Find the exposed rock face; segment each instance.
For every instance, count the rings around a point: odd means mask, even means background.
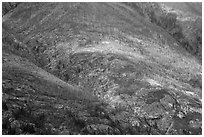
[[[18,2],[3,2],[2,5],[2,15],[5,15],[7,13],[11,10],[17,7],[18,4],[21,4]]]
[[[2,40],[3,57],[2,102],[2,120],[3,134],[93,134],[97,135],[110,134],[155,134],[202,134],[202,91],[201,46],[202,36],[200,23],[202,19],[198,8],[187,11],[175,8],[173,4],[153,3],[22,3],[3,17],[2,29],[3,33]],[[195,48],[195,52],[187,48],[190,47]],[[184,39],[189,45],[183,44]],[[197,6],[191,4],[192,8]]]
[[[198,3],[182,3],[179,8],[176,6],[180,5],[178,4],[165,3],[160,5],[162,6],[161,7],[157,6],[152,6],[153,5],[155,4],[150,4],[152,7],[150,8],[148,5],[148,12],[150,16],[151,22],[155,23],[163,28],[180,43],[180,45],[184,47],[188,52],[195,56],[202,62],[202,13],[197,9],[202,8],[200,4]],[[186,12],[186,9],[190,9],[188,10],[192,12]],[[176,9],[173,7],[177,7]],[[181,7],[183,7],[183,11],[182,9]]]

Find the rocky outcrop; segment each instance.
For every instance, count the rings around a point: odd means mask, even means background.
[[[177,4],[160,3],[160,4],[151,3],[149,4],[144,4],[145,6],[141,7],[145,9],[144,14],[149,18],[151,22],[156,24],[164,29],[174,38],[179,42],[181,46],[185,48],[188,52],[195,56],[202,62],[202,24],[202,20],[200,12],[192,8],[195,7],[200,6],[200,3],[182,3],[184,4],[179,6],[187,5],[183,10],[175,8]],[[190,10],[192,9],[194,12]],[[190,11],[187,10],[188,8]]]
[[[18,5],[19,4],[21,3],[17,2],[3,2],[2,5],[2,16],[9,12],[11,10],[17,7]]]

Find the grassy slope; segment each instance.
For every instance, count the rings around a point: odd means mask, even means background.
[[[8,79],[16,79],[18,84],[30,84],[36,88],[38,92],[37,97],[45,93],[49,96],[53,96],[62,100],[62,107],[68,101],[74,98],[76,101],[84,99],[82,103],[76,104],[78,108],[87,101],[97,96],[96,103],[99,100],[108,104],[103,106],[107,113],[106,122],[98,120],[93,120],[93,117],[104,119],[102,115],[90,116],[91,122],[85,122],[87,117],[92,113],[85,113],[85,119],[81,116],[74,115],[76,122],[74,125],[75,129],[69,128],[68,123],[64,123],[68,130],[62,130],[67,134],[73,133],[90,134],[196,134],[200,134],[200,122],[195,119],[201,119],[201,89],[200,85],[201,66],[195,58],[180,47],[176,41],[163,29],[150,22],[135,9],[125,4],[117,3],[57,3],[23,3],[16,8],[13,12],[6,15],[3,20],[3,37],[5,57],[12,58],[12,63],[6,62],[3,65],[3,81]],[[63,132],[59,130],[60,122],[53,123],[49,119],[48,122],[57,129],[56,134],[62,134]],[[26,58],[35,64],[24,61],[14,60],[13,54]],[[27,73],[36,79],[43,82],[33,82],[33,84],[27,82]],[[78,86],[82,91],[76,89],[66,83],[67,82]],[[66,112],[60,106],[59,110],[66,116]],[[56,119],[63,120],[62,115]],[[55,106],[53,102],[51,111],[55,112],[52,107]],[[193,124],[187,125],[190,120]],[[75,109],[72,105],[67,105],[72,108]],[[83,106],[85,108],[92,104]],[[50,100],[45,100],[48,104]],[[181,118],[181,112],[184,118]],[[42,132],[37,130],[38,134]],[[10,84],[7,80],[5,83]],[[94,107],[93,111],[97,112]],[[16,72],[17,76],[12,71]],[[80,112],[85,112],[84,109]]]

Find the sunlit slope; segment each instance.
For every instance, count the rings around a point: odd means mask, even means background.
[[[22,3],[3,17],[3,52],[13,56],[19,56],[27,59],[28,62],[36,65],[32,71],[29,64],[21,63],[17,65],[19,61],[13,59],[12,63],[7,63],[3,64],[3,74],[11,73],[6,66],[15,66],[23,72],[25,68],[42,79],[60,86],[68,88],[68,93],[78,100],[85,98],[82,102],[89,101],[93,98],[102,104],[103,112],[105,116],[98,114],[94,117],[101,119],[105,118],[107,122],[94,120],[86,121],[86,119],[91,112],[86,112],[82,119],[80,119],[81,125],[76,131],[68,128],[66,134],[72,133],[87,134],[201,134],[202,82],[202,73],[201,64],[197,57],[190,53],[172,33],[170,28],[166,28],[157,22],[153,22],[153,17],[147,14],[145,10],[149,6],[154,5],[154,3],[140,3],[136,4],[118,3]],[[46,93],[55,93],[52,89],[48,89]],[[69,99],[64,91],[61,96]],[[160,9],[157,11],[152,7],[160,15]],[[189,30],[184,34],[189,34]],[[63,133],[58,131],[56,134]]]
[[[181,67],[185,67],[192,68],[193,73],[201,73],[195,68],[200,69],[198,63],[192,59],[189,61],[190,56],[182,56],[187,53],[176,50],[178,45],[165,31],[147,21],[131,8],[119,3],[90,3],[92,4],[84,3],[67,3],[59,4],[49,3],[44,5],[42,4],[31,4],[27,3],[21,5],[10,15],[9,19],[2,24],[15,35],[19,40],[27,45],[29,49],[31,49],[38,53],[43,53],[43,56],[46,55],[46,50],[50,54],[46,56],[51,56],[52,50],[61,46],[57,45],[68,43],[67,48],[73,49],[79,47],[86,47],[86,45],[97,45],[97,42],[101,42],[105,38],[116,40],[120,40],[119,42],[127,41],[126,48],[132,47],[138,50],[143,50],[147,52],[146,57],[157,58],[157,61],[161,59],[160,63],[167,63],[177,67],[178,61]],[[140,51],[135,53],[139,55],[143,55]],[[45,9],[42,7],[44,6],[49,7]],[[33,12],[24,12],[29,10]],[[46,61],[44,65],[48,65]],[[9,26],[14,21],[16,22]],[[195,65],[188,65],[193,63]]]

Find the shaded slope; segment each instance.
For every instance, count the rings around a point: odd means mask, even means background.
[[[77,127],[77,123],[74,122],[75,117],[69,115],[74,115],[70,107],[80,107],[79,110],[80,111],[89,104],[94,104],[97,100],[93,97],[87,92],[81,91],[75,87],[75,88],[66,83],[43,70],[39,68],[33,64],[28,62],[28,60],[19,57],[15,55],[4,52],[3,57],[3,80],[2,78],[3,86],[3,113],[2,111],[3,119],[3,134],[56,134],[62,132],[59,128],[63,123],[65,119],[73,122],[73,127],[69,127],[67,133],[73,134],[80,132],[79,129],[73,129]],[[59,130],[54,131],[55,127]],[[64,107],[67,109],[60,109]],[[74,110],[77,111],[77,109]]]
[[[10,11],[16,8],[20,3],[18,2],[2,2],[2,16],[6,14]]]
[[[41,77],[38,79],[48,81],[48,85],[61,86],[63,90],[59,89],[48,88],[42,84],[42,92],[59,99],[63,100],[58,109],[56,110],[51,109],[54,113],[59,110],[63,114],[56,118],[56,123],[50,119],[46,122],[51,124],[57,131],[51,133],[62,134],[101,134],[201,134],[202,85],[201,74],[201,65],[197,59],[186,51],[175,38],[170,35],[168,28],[163,28],[150,22],[149,17],[142,9],[149,5],[145,3],[132,4],[116,3],[22,3],[12,12],[6,15],[3,24],[3,51],[10,56],[14,54],[25,58],[36,65],[41,68],[30,69],[29,64],[20,63],[17,67],[14,63],[4,63],[3,74],[5,74],[7,80],[7,74],[11,74],[11,80],[14,76],[10,69],[6,70],[8,66],[14,66],[23,72],[27,67],[28,72]],[[69,117],[64,109],[64,105],[74,110],[74,116]],[[79,110],[68,103],[74,104],[69,98],[73,98],[77,101],[82,100],[77,106]],[[71,128],[68,123],[74,119],[80,123],[74,125],[75,129]],[[59,120],[68,122],[60,129]],[[80,92],[75,94],[76,90],[80,88]],[[73,85],[73,87],[69,85],[67,90],[67,83]],[[49,110],[43,108],[45,113]],[[25,83],[19,80],[19,84]],[[96,100],[96,106],[92,101]],[[89,110],[87,107],[94,106]],[[51,108],[55,106],[52,102]],[[42,132],[37,132],[33,134],[39,134]],[[17,59],[12,62],[19,62]],[[21,76],[27,75],[23,73]],[[40,92],[37,96],[41,96]],[[65,93],[69,93],[68,97]]]
[[[179,44],[181,46],[187,51],[198,59],[201,64],[202,60],[202,21],[201,12],[202,7],[201,3],[177,3],[179,4],[173,3],[147,3],[149,4],[144,4],[145,14],[147,14],[147,17],[149,17],[151,22],[154,23],[167,31]]]

